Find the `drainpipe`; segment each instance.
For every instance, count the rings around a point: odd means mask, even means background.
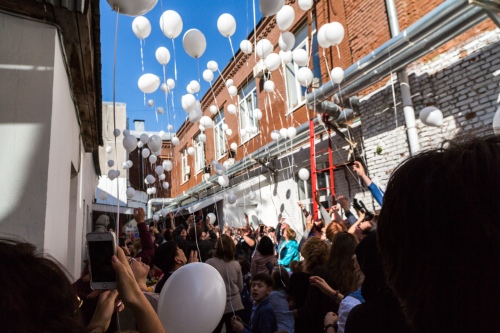
[[[401,95],[405,121],[407,129],[408,144],[410,149],[410,155],[412,156],[419,152],[420,148],[418,133],[416,126],[415,113],[412,102],[410,86],[406,69],[405,67],[398,72],[398,79],[400,86]],[[395,0],[385,0],[391,36],[394,37],[400,33],[396,7],[394,1]]]

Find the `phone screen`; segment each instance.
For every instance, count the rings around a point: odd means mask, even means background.
[[[92,282],[116,282],[116,275],[113,268],[111,264],[112,257],[114,254],[113,241],[89,241],[88,244],[91,270]]]

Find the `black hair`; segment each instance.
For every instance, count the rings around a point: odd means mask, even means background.
[[[265,255],[273,255],[274,253],[274,245],[270,237],[266,236],[262,236],[259,243],[257,246],[257,250],[260,254]]]
[[[274,285],[274,281],[272,277],[269,274],[265,273],[258,273],[254,275],[253,274],[251,281],[254,282],[258,282],[256,281],[263,282],[268,287],[273,287]]]
[[[177,243],[171,241],[162,244],[155,249],[154,254],[152,259],[155,266],[159,268],[165,273],[172,271],[176,264],[175,259],[177,255],[178,247]]]

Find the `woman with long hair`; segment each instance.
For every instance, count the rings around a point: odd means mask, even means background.
[[[218,333],[221,332],[223,324],[225,324],[226,332],[232,332],[231,318],[233,317],[233,310],[235,315],[240,317],[244,316],[244,307],[241,299],[240,292],[243,288],[243,280],[241,267],[239,262],[235,260],[235,245],[233,239],[227,235],[222,234],[218,241],[217,239],[214,257],[207,260],[206,263],[214,267],[221,275],[224,281],[226,289],[226,306],[224,314],[214,332]]]
[[[276,264],[275,252],[275,248],[273,243],[271,239],[267,236],[263,236],[258,244],[254,255],[252,258],[250,272],[251,276],[252,276],[258,273],[264,273],[271,274],[273,268]]]

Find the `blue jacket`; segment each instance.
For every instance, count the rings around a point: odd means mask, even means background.
[[[295,240],[290,240],[282,243],[279,248],[279,257],[278,264],[283,266],[288,270],[286,271],[290,271],[289,265],[293,260],[300,261],[299,245],[297,241]]]
[[[268,296],[261,303],[254,307],[252,314],[251,325],[251,329],[245,328],[241,332],[248,333],[273,333],[277,331],[277,323],[275,313],[271,305]]]
[[[384,194],[378,186],[373,182],[368,186],[368,188],[372,195],[379,205],[382,206],[383,200],[383,196]]]

